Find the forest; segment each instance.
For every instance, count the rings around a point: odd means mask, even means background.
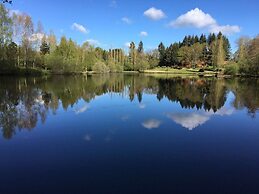
[[[71,39],[64,36],[58,40],[53,32],[46,33],[40,21],[35,25],[32,18],[27,13],[12,13],[6,8],[4,4],[0,4],[0,70],[1,74],[23,73],[54,73],[59,74],[96,72],[101,73],[112,72],[135,71],[143,72],[145,70],[163,67],[179,69],[186,68],[197,69],[201,72],[207,71],[222,72],[229,75],[259,75],[259,36],[252,38],[242,37],[237,41],[238,47],[236,53],[231,53],[231,47],[228,38],[220,32],[218,34],[210,33],[212,34],[191,35],[185,36],[182,41],[173,43],[167,47],[161,42],[156,49],[145,51],[143,42],[136,43],[131,42],[129,48],[125,50],[121,48],[113,48],[106,50],[86,42],[80,45]]]

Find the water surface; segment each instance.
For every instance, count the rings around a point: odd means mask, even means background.
[[[1,132],[0,143],[0,193],[152,193],[259,193],[259,121],[258,117],[259,101],[259,79],[230,79],[179,77],[114,74],[115,75],[63,76],[26,78],[0,77],[0,128]]]

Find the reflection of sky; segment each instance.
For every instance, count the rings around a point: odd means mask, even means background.
[[[224,107],[223,107],[216,112],[214,113],[211,109],[211,111],[200,110],[192,109],[191,111],[183,109],[179,109],[182,111],[180,112],[174,112],[168,113],[165,115],[176,123],[181,125],[181,126],[190,130],[192,130],[195,128],[204,124],[208,121],[214,116],[218,115],[219,116],[229,116],[233,114],[234,113],[234,109],[231,105],[232,101],[233,101],[234,97],[233,93],[229,93]]]
[[[191,130],[198,127],[199,126],[204,124],[212,118],[210,117],[217,115],[224,116],[228,116],[232,114],[233,114],[234,110],[233,108],[227,109],[228,108],[223,108],[221,109],[215,113],[212,111],[207,112],[203,110],[199,111],[191,112],[187,112],[181,113],[183,112],[177,113],[168,113],[167,116],[169,118],[175,122],[175,123],[179,124],[183,127],[188,129]]]
[[[191,130],[207,122],[210,118],[211,117],[207,115],[202,112],[195,112],[191,113],[168,113],[167,116],[169,118],[178,124],[179,124],[183,127],[188,129]]]
[[[139,106],[140,109],[145,109],[146,108],[146,104],[140,103]]]
[[[151,119],[144,121],[142,124],[142,126],[148,129],[150,129],[159,128],[161,124],[161,121],[156,119]]]
[[[81,107],[80,108],[76,108],[74,112],[76,113],[74,114],[81,114],[85,112],[89,109],[89,105],[87,104],[86,104]]]

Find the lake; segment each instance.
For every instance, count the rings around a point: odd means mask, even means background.
[[[0,77],[0,193],[6,194],[11,193],[63,193],[96,193],[100,194],[107,193],[213,193],[259,193],[259,79],[233,78],[229,79],[217,78],[179,77],[172,77],[165,75],[148,75],[108,74],[106,75],[71,76],[34,77],[27,78],[19,77]]]

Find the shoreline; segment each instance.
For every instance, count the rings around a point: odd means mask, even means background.
[[[81,72],[52,72],[48,70],[28,69],[14,69],[10,71],[11,70],[1,70],[0,72],[0,76],[42,76],[61,75],[66,76],[73,75],[88,75],[109,74],[134,74],[155,75],[160,75],[181,76],[189,76],[208,77],[229,78],[233,77],[254,78],[259,78],[259,75],[255,75],[241,74],[231,75],[225,74],[221,71],[207,71],[201,72],[197,69],[186,69],[188,68],[178,69],[169,68],[165,70],[158,70],[154,69],[139,71],[132,71],[112,72],[108,72],[104,73],[91,71]]]

